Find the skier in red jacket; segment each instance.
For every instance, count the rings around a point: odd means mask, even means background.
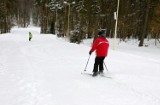
[[[98,73],[98,67],[99,69],[99,73],[103,73],[104,68],[103,67],[103,62],[105,58],[108,54],[109,43],[107,39],[106,40],[106,36],[103,32],[99,32],[98,35],[98,39],[97,37],[93,43],[91,50],[89,52],[90,56],[96,49],[96,55],[93,71],[93,75],[91,76],[96,76]]]

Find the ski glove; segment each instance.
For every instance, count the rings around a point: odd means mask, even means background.
[[[91,53],[93,52],[89,51],[89,55],[93,54]]]

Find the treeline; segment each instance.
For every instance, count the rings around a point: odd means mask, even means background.
[[[33,0],[0,0],[0,33],[5,33],[9,32],[11,28],[15,25],[21,27],[27,27],[30,23],[32,18],[32,14],[34,9],[34,5],[32,5],[36,2]]]
[[[100,30],[104,30],[108,37],[114,37],[115,24],[116,20],[114,18],[114,14],[117,10],[118,0],[0,0],[0,33],[8,32],[12,25],[16,25],[24,27],[27,27],[32,21],[34,25],[39,25],[41,28],[41,33],[47,33],[56,34],[60,37],[67,37],[72,42],[80,43],[82,39],[87,38],[91,38],[96,37],[97,32]],[[117,31],[117,35],[122,41],[128,38],[136,38],[140,41],[139,46],[143,46],[144,38],[148,37],[158,39],[160,35],[160,0],[119,0],[119,9],[118,18]]]

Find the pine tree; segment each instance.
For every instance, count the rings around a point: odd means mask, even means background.
[[[158,33],[160,33],[160,4],[156,6],[153,16],[150,22],[150,28],[151,32]]]

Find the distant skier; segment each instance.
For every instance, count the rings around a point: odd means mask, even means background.
[[[29,41],[31,41],[32,37],[32,33],[30,31],[29,33]]]
[[[93,71],[93,75],[91,76],[97,76],[98,72],[99,73],[103,73],[104,68],[103,67],[103,62],[105,58],[108,54],[109,43],[107,39],[106,40],[106,36],[103,32],[99,32],[98,35],[98,37],[94,40],[91,50],[89,52],[90,56],[96,49],[96,54],[94,66]],[[99,72],[98,71],[99,68]]]

